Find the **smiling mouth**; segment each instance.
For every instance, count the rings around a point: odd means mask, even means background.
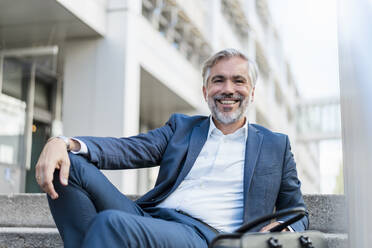
[[[223,105],[231,106],[235,104],[236,103],[240,102],[240,100],[226,100],[220,99],[222,100],[216,100],[217,102]]]

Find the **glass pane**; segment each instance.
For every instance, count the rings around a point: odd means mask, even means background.
[[[0,164],[18,165],[19,166],[21,165],[22,157],[22,149],[23,139],[25,120],[25,110],[26,106],[25,102],[19,100],[5,95],[0,95]]]
[[[48,85],[39,81],[36,81],[35,86],[35,97],[34,102],[35,106],[46,110],[50,110],[50,89],[50,85]]]
[[[4,59],[3,76],[3,82],[2,91],[3,93],[16,98],[18,99],[22,99],[22,75],[23,69],[22,64],[19,63],[14,60],[8,59]]]

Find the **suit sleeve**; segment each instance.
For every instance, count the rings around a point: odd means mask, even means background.
[[[153,130],[147,133],[125,138],[101,137],[81,136],[75,137],[82,141],[87,145],[88,151],[88,159],[100,169],[106,169],[110,170],[121,169],[130,169],[150,167],[159,165],[162,159],[162,156],[166,148],[169,141],[173,134],[175,126],[175,121],[173,115],[164,126]]]
[[[286,145],[284,159],[283,164],[283,168],[282,179],[279,194],[276,203],[276,209],[281,210],[288,209],[296,207],[302,207],[306,208],[300,188],[301,184],[299,180],[297,175],[296,164],[293,157],[289,140],[286,135]],[[292,224],[291,227],[294,231],[302,231],[308,229],[309,223],[308,217],[307,215],[300,220]],[[291,217],[290,216],[283,218],[279,219],[279,221],[285,221]]]

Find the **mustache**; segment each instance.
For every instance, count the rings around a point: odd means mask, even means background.
[[[233,94],[223,94],[225,93],[217,95],[216,95],[212,98],[216,101],[217,100],[223,100],[227,99],[232,100],[230,99],[234,100],[238,100],[240,101],[244,100],[244,97],[240,94],[239,93]]]

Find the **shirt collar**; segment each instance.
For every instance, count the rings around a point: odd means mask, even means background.
[[[249,122],[246,116],[246,120],[244,125],[240,128],[234,132],[234,134],[238,132],[244,131],[245,140],[247,140],[248,136],[248,126]],[[210,124],[209,128],[208,135],[207,137],[209,138],[212,132],[215,130],[217,131],[217,130],[222,133],[215,125],[213,119],[212,120],[212,115],[210,115]]]

